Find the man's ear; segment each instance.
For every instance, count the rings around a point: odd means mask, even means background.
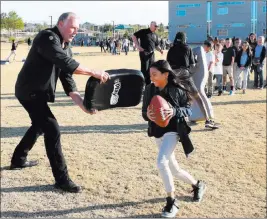
[[[62,27],[63,25],[63,21],[59,21],[58,24],[59,27]]]

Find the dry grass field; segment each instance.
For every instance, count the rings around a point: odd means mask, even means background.
[[[56,102],[51,104],[51,109],[59,122],[62,133],[62,144],[64,153],[72,180],[83,187],[83,192],[78,194],[71,194],[63,193],[53,187],[54,180],[44,148],[43,137],[40,137],[29,155],[29,159],[39,159],[39,166],[23,170],[11,171],[7,169],[14,149],[30,125],[29,117],[14,96],[14,85],[18,74],[23,64],[20,60],[26,57],[28,51],[27,46],[22,44],[18,48],[17,62],[6,65],[1,65],[1,217],[68,217],[91,218],[110,217],[114,218],[127,217],[160,217],[160,212],[165,202],[165,192],[156,167],[157,148],[154,139],[147,137],[146,131],[147,125],[141,117],[141,104],[131,108],[119,108],[100,112],[92,116],[85,113],[72,103],[71,99],[64,94],[60,81],[58,85]],[[182,147],[179,143],[176,150],[176,157],[181,166],[198,179],[206,181],[208,188],[203,201],[199,205],[190,201],[191,193],[191,187],[179,181],[175,181],[177,197],[180,205],[180,210],[177,217],[190,218],[266,218],[266,90],[257,90],[249,89],[245,95],[240,92],[233,96],[224,95],[219,97],[215,96],[211,99],[217,122],[221,123],[221,128],[214,131],[208,131],[203,128],[203,122],[193,126],[191,136],[196,149],[189,159],[185,158]],[[100,48],[80,48],[74,47],[73,51],[82,53],[74,58],[90,68],[103,69],[127,68],[140,69],[138,52],[130,52],[128,56],[123,55],[115,56],[100,53]],[[83,94],[88,77],[84,76],[74,76],[79,90]],[[10,51],[10,44],[1,43],[1,60],[5,59]],[[166,58],[166,50],[163,56],[157,53],[156,59]]]

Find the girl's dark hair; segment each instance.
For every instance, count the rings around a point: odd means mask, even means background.
[[[255,43],[256,39],[256,34],[254,33],[250,33],[248,38],[248,42],[249,44],[254,43]],[[254,42],[251,41],[250,36],[253,36],[251,35],[255,35],[255,39]]]
[[[252,55],[252,51],[250,46],[248,42],[249,41],[244,41],[243,40],[242,45],[245,44],[248,46],[246,51],[251,55]]]
[[[171,68],[170,64],[165,60],[159,60],[151,64],[150,68],[152,67],[157,69],[158,70],[162,73],[168,72],[169,74],[168,79],[168,83],[169,83],[185,91],[187,96],[190,101],[192,100],[192,96],[189,79],[190,79],[190,75],[189,71],[185,68],[175,69],[175,70]]]

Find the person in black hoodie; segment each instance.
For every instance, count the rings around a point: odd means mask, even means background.
[[[243,83],[242,87],[243,91],[243,94],[245,94],[247,87],[247,81],[249,72],[249,68],[251,64],[252,60],[252,53],[250,49],[249,44],[248,42],[244,41],[242,44],[242,49],[237,52],[236,59],[237,66],[236,71],[234,82],[237,83],[238,79],[239,78],[241,73],[243,72]]]
[[[167,56],[167,60],[169,63],[172,69],[177,69],[184,68],[188,70],[188,71],[183,71],[183,73],[188,73],[187,77],[189,77],[188,83],[190,83],[190,87],[192,94],[196,100],[203,114],[206,118],[205,126],[206,128],[217,129],[218,127],[215,123],[214,121],[213,121],[209,118],[207,110],[201,96],[198,91],[191,76],[192,76],[189,71],[191,68],[195,66],[195,61],[194,56],[192,50],[186,43],[186,36],[184,32],[178,32],[176,35],[173,45],[168,52]]]
[[[175,190],[173,176],[191,185],[192,185],[194,194],[193,197],[193,201],[201,201],[205,191],[206,187],[205,183],[203,181],[197,180],[187,172],[180,167],[175,157],[174,152],[179,138],[183,146],[186,156],[193,151],[193,146],[188,135],[191,129],[187,124],[184,118],[190,116],[191,112],[190,107],[190,90],[188,85],[183,86],[180,82],[183,80],[188,80],[190,77],[181,77],[182,74],[178,71],[187,71],[186,69],[172,70],[168,62],[164,60],[160,60],[150,65],[150,76],[152,83],[146,86],[143,99],[142,114],[144,120],[148,121],[148,137],[155,137],[159,150],[157,161],[157,166],[161,175],[167,195],[167,203],[162,212],[162,217],[175,217],[179,209],[175,197],[174,192]],[[149,107],[150,102],[154,95],[160,95],[167,101],[172,108],[164,111],[163,112],[165,119],[171,118],[169,124],[163,128],[159,126],[154,122],[155,116],[153,112]]]

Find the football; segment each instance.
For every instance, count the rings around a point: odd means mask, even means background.
[[[154,122],[159,126],[162,127],[166,127],[168,125],[171,118],[168,119],[164,118],[163,111],[165,109],[170,109],[170,106],[166,100],[162,97],[158,95],[155,95],[151,100],[149,107],[149,109],[153,111],[156,117]]]

